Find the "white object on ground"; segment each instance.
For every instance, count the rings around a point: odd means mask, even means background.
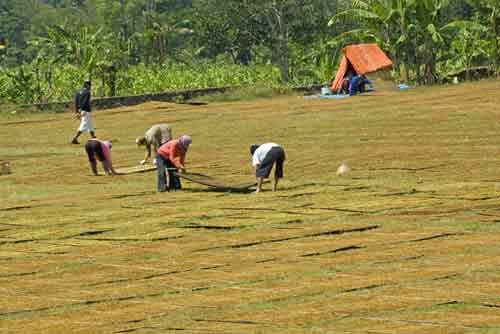
[[[349,166],[345,163],[342,163],[338,168],[336,172],[337,175],[340,176],[344,175],[350,172],[351,170]]]

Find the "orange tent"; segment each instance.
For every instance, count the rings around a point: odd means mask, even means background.
[[[360,44],[344,47],[343,52],[344,54],[342,58],[335,78],[331,88],[333,92],[337,92],[341,88],[342,82],[349,69],[353,69],[358,75],[361,75],[391,68],[393,63],[381,49],[377,44]]]

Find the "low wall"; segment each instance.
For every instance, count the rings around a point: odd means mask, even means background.
[[[188,100],[199,96],[208,95],[216,93],[221,93],[239,87],[220,87],[216,88],[210,88],[175,91],[128,96],[112,97],[98,98],[92,99],[92,107],[97,110],[100,109],[106,109],[123,106],[130,106],[152,101],[160,101],[175,102],[180,99],[184,100]],[[72,101],[63,102],[43,103],[26,105],[20,106],[23,108],[33,108],[42,111],[52,111],[73,110],[74,106],[74,102]],[[292,88],[296,91],[310,91],[319,90],[323,85],[312,85]]]

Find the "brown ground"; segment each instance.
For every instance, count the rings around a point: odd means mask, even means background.
[[[416,89],[408,92],[382,91],[373,95],[341,100],[329,100],[286,97],[235,103],[213,103],[197,106],[156,103],[95,112],[94,119],[99,137],[114,140],[113,155],[115,166],[132,166],[142,159],[143,152],[135,148],[134,138],[155,122],[171,123],[175,136],[188,132],[195,140],[188,156],[188,170],[239,183],[253,180],[248,145],[272,140],[282,144],[288,154],[281,191],[259,194],[218,192],[184,180],[184,192],[156,194],[154,172],[114,177],[91,177],[83,147],[68,144],[78,124],[70,114],[0,115],[0,160],[10,160],[14,174],[0,177],[0,333],[8,333],[480,333],[500,333],[500,122],[500,82],[489,81],[456,86]],[[353,169],[347,176],[337,177],[334,172],[343,161]]]

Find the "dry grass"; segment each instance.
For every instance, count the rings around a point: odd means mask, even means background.
[[[155,103],[94,113],[98,136],[114,140],[113,157],[116,166],[132,166],[142,159],[143,152],[135,148],[134,138],[154,123],[170,122],[176,136],[187,132],[195,140],[188,157],[189,171],[240,182],[252,181],[248,145],[272,140],[283,144],[288,154],[281,191],[262,195],[216,192],[184,180],[185,192],[155,194],[155,173],[143,173],[117,177],[91,177],[83,148],[68,145],[77,125],[70,114],[9,114],[0,116],[0,160],[11,161],[13,174],[1,176],[0,229],[0,333],[491,333],[500,333],[500,239],[499,82],[489,81],[466,85],[416,89],[408,92],[380,91],[374,95],[340,100],[324,100],[289,97],[197,106]],[[345,161],[353,171],[339,178],[335,171]]]

